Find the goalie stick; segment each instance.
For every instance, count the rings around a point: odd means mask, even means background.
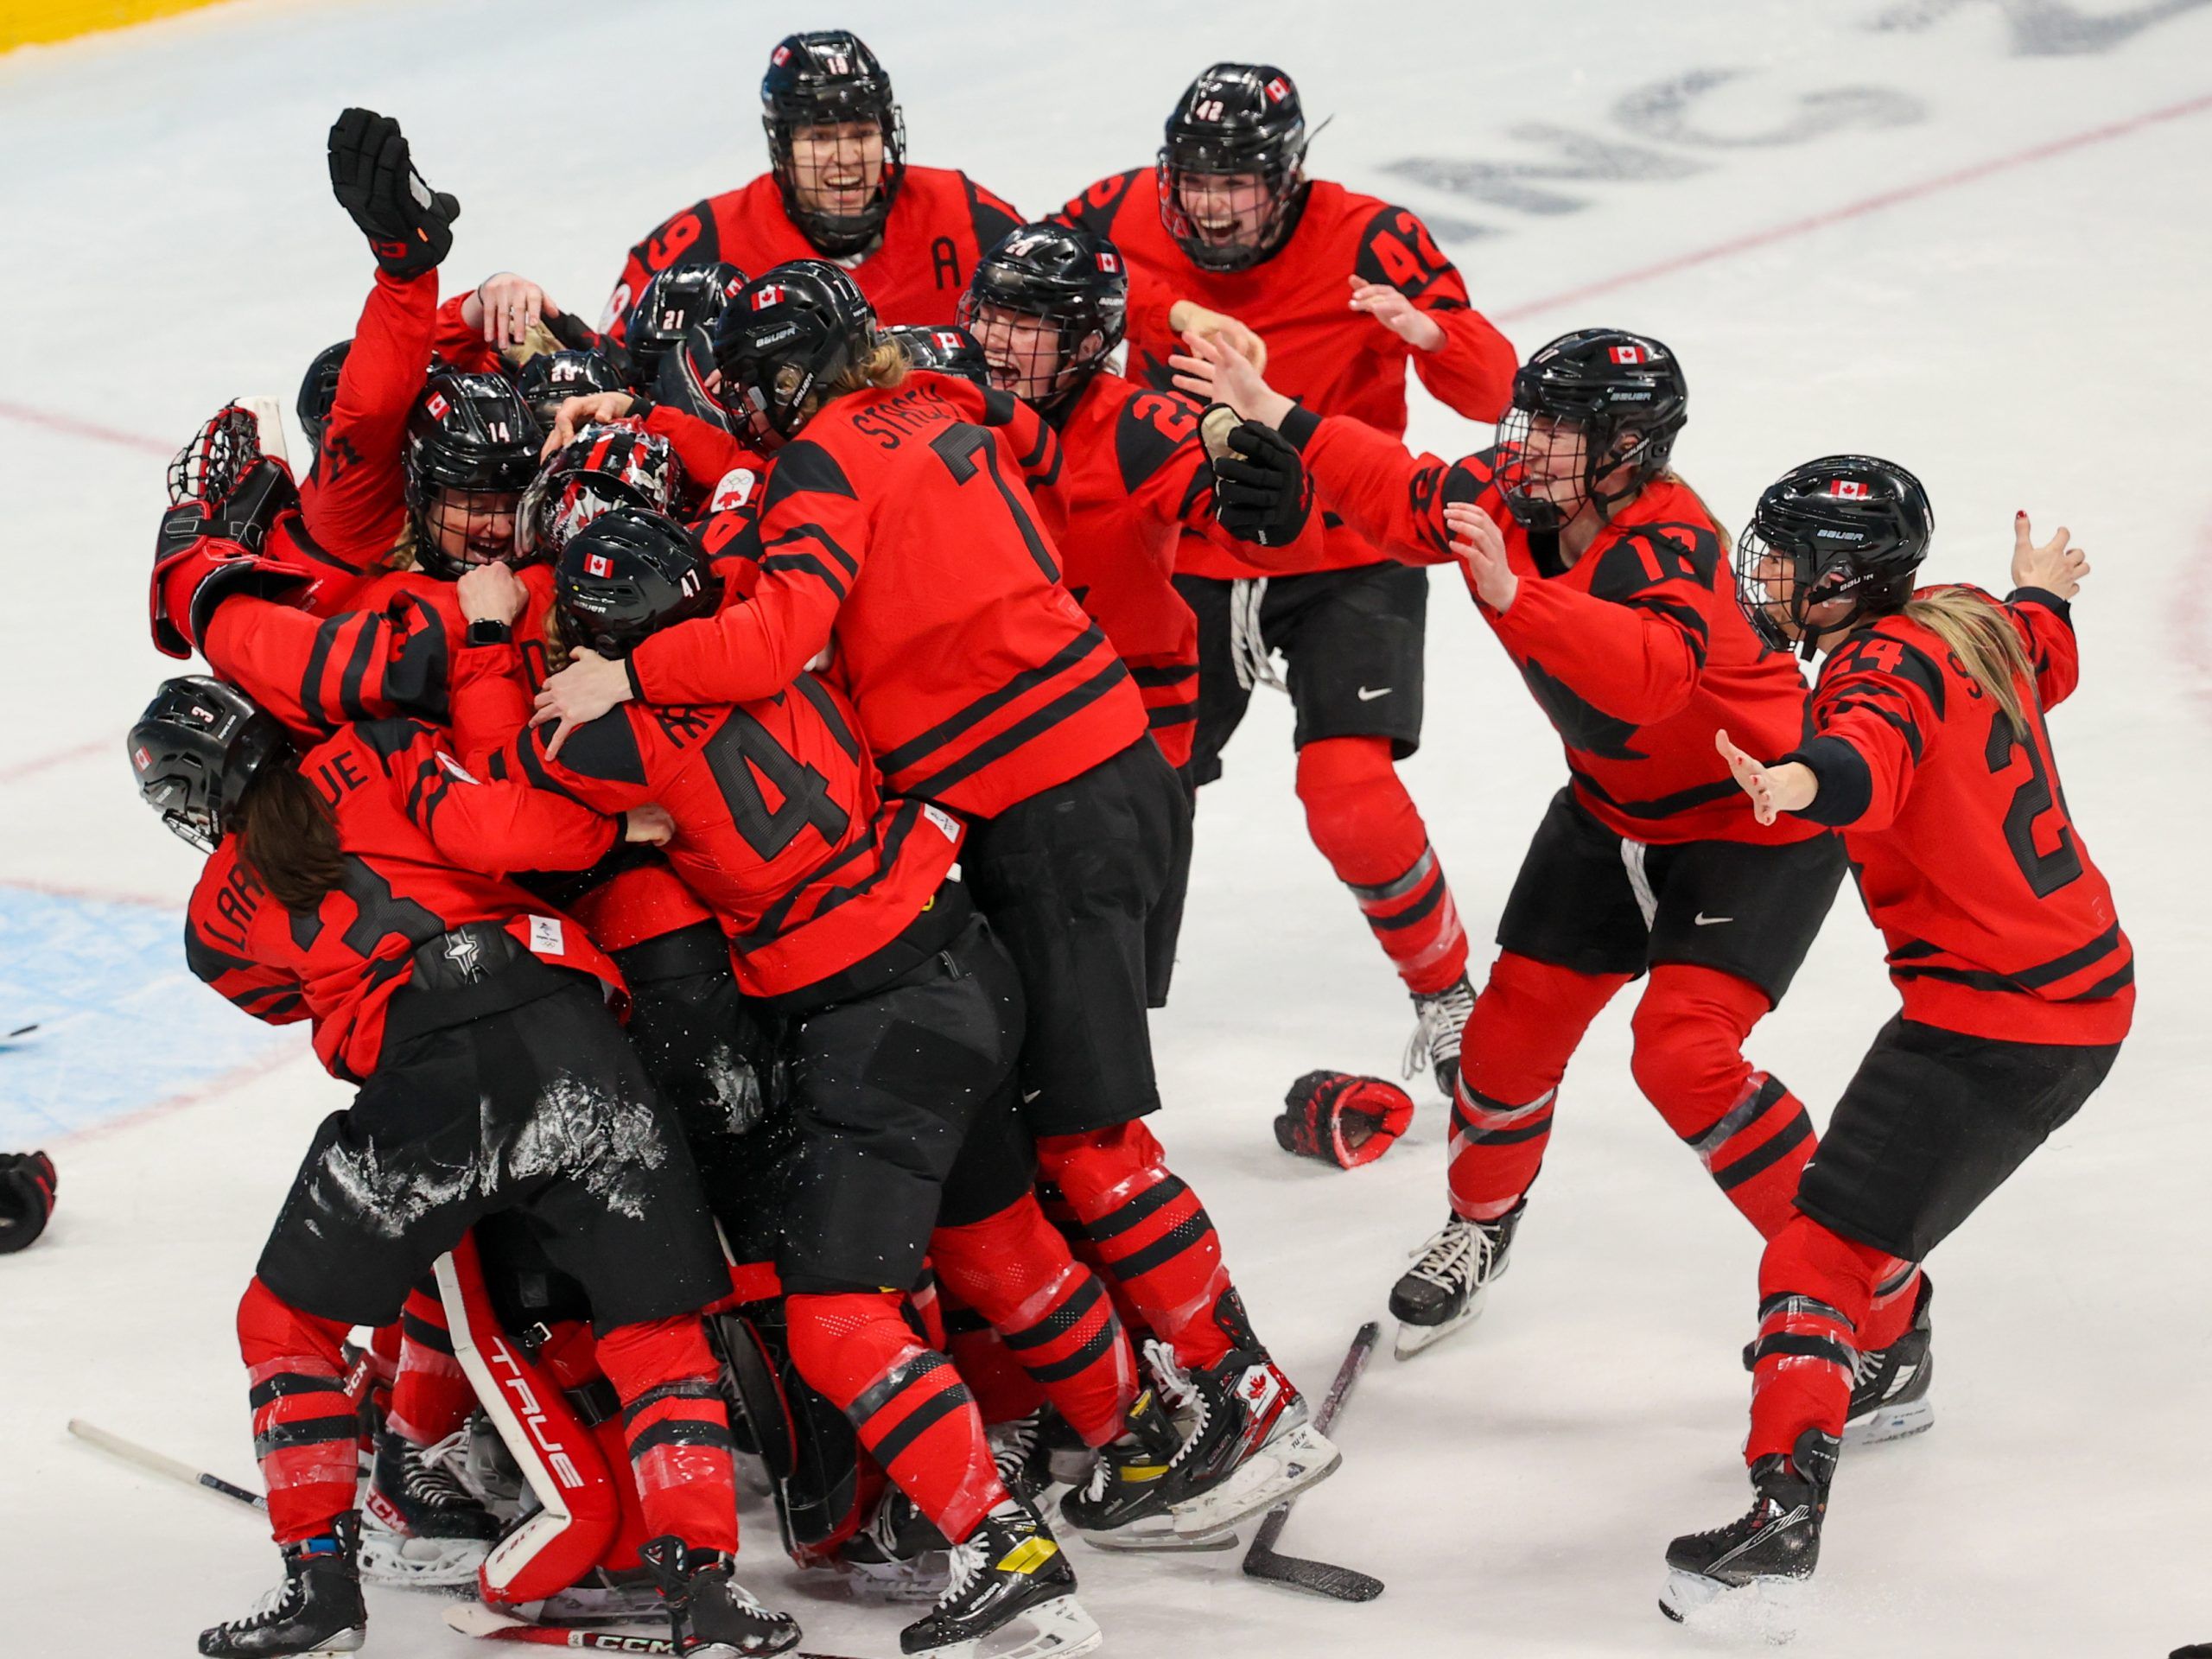
[[[206,1471],[195,1470],[183,1462],[140,1446],[80,1419],[71,1419],[67,1425],[69,1434],[124,1460],[189,1485],[199,1486],[243,1505],[266,1511],[266,1498]]]
[[[1268,1511],[1243,1560],[1243,1574],[1344,1601],[1365,1602],[1378,1597],[1385,1587],[1382,1580],[1349,1567],[1278,1554],[1274,1546],[1281,1535],[1294,1503],[1294,1497]],[[1328,1393],[1314,1416],[1314,1427],[1325,1434],[1331,1428],[1380,1338],[1378,1322],[1370,1320],[1357,1332]]]
[[[673,1656],[677,1650],[671,1638],[606,1629],[537,1624],[518,1619],[480,1602],[448,1608],[444,1616],[448,1627],[462,1634],[486,1640],[642,1656]],[[785,1656],[785,1659],[840,1659],[837,1656],[798,1649]]]

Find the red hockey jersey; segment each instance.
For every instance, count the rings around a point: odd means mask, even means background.
[[[473,675],[457,689],[457,738],[469,748],[468,768],[496,784],[512,782],[611,812],[657,803],[676,818],[677,836],[665,850],[671,867],[713,912],[730,939],[739,984],[750,995],[787,998],[839,976],[889,945],[932,908],[965,832],[959,820],[923,803],[882,799],[876,770],[842,698],[812,676],[801,673],[788,690],[744,705],[682,707],[626,703],[571,734],[556,760],[544,754],[553,728],[525,728],[525,711],[500,697],[495,677]],[[513,646],[472,647],[464,657],[504,658],[512,671]]]
[[[1157,170],[1147,167],[1101,180],[1054,215],[1109,238],[1124,256],[1135,283],[1128,327],[1129,378],[1164,388],[1173,384],[1166,359],[1183,347],[1166,325],[1169,305],[1179,298],[1235,316],[1267,341],[1268,383],[1319,413],[1352,417],[1395,437],[1406,424],[1405,369],[1408,360],[1431,393],[1465,416],[1495,422],[1508,404],[1517,359],[1510,340],[1473,308],[1461,276],[1412,213],[1322,180],[1310,184],[1296,224],[1275,255],[1244,270],[1209,272],[1192,264],[1161,225]],[[1335,524],[1311,557],[1255,563],[1236,543],[1185,537],[1178,568],[1188,574],[1229,578],[1368,564],[1382,556],[1349,525]],[[1351,276],[1397,288],[1443,327],[1446,343],[1434,353],[1421,352],[1369,316],[1350,309]]]
[[[883,323],[949,325],[982,253],[1021,222],[1014,209],[960,171],[907,165],[877,246],[846,268]],[[611,296],[601,328],[620,340],[633,301],[653,276],[676,264],[725,262],[755,277],[775,265],[796,260],[824,258],[786,214],[774,176],[764,174],[745,186],[694,204],[666,220],[633,248]]]
[[[582,929],[505,878],[505,868],[575,868],[592,863],[618,839],[618,822],[556,794],[475,788],[443,734],[416,721],[391,720],[348,724],[302,755],[298,767],[330,805],[346,858],[345,876],[313,915],[294,914],[268,895],[233,836],[225,839],[205,867],[189,902],[186,945],[191,971],[247,1012],[274,1024],[311,1019],[316,1052],[334,1076],[359,1083],[376,1070],[391,999],[410,979],[416,947],[466,923],[494,922],[544,962],[595,975],[612,994],[621,991],[621,976]],[[480,871],[486,849],[499,849],[493,868]]]
[[[1884,618],[1827,655],[1812,702],[1813,739],[1786,757],[1813,767],[1821,785],[1803,818],[1841,830],[1870,918],[1883,932],[1906,1019],[1972,1035],[2023,1043],[2105,1045],[2121,1041],[2133,1019],[2134,961],[2107,883],[2070,821],[2044,716],[2077,685],[2078,652],[2067,602],[2041,590],[2022,589],[2006,605],[2036,671],[2022,734],[1931,631],[1900,614]]]
[[[1060,583],[1058,553],[1029,494],[990,429],[1019,411],[1013,398],[925,371],[890,391],[866,390],[834,399],[772,460],[760,516],[760,577],[748,601],[642,640],[629,659],[632,683],[642,701],[667,704],[753,702],[784,688],[834,638],[833,673],[850,696],[891,792],[985,817],[1079,774],[1136,741],[1147,729],[1144,705],[1113,647]],[[1015,460],[1043,479],[1058,468],[1058,443],[1039,422],[1035,450]]]
[[[1807,691],[1793,658],[1761,644],[1737,604],[1726,542],[1691,488],[1670,478],[1650,483],[1615,516],[1573,567],[1550,577],[1540,573],[1527,531],[1513,519],[1492,478],[1495,450],[1447,464],[1433,455],[1411,456],[1401,444],[1354,421],[1293,415],[1284,432],[1301,447],[1317,493],[1378,546],[1409,563],[1450,561],[1446,504],[1475,502],[1501,527],[1520,589],[1505,614],[1478,605],[1562,740],[1577,800],[1618,835],[1652,845],[1711,839],[1778,844],[1808,838],[1815,828],[1785,819],[1761,827],[1714,747],[1714,732],[1724,726],[1749,753],[1776,753],[1803,730]],[[1744,738],[1758,732],[1764,749]]]

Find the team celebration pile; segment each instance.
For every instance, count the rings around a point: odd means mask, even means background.
[[[1033,222],[962,172],[912,163],[888,73],[854,34],[819,30],[778,44],[760,86],[769,170],[670,218],[632,246],[596,327],[519,274],[463,285],[443,267],[467,183],[378,112],[346,109],[328,132],[330,183],[375,259],[356,332],[308,365],[296,412],[315,452],[296,472],[266,399],[218,410],[172,464],[149,598],[156,644],[207,669],[162,684],[128,739],[142,798],[205,857],[185,940],[191,971],[257,1020],[310,1022],[317,1056],[359,1093],[315,1134],[238,1310],[256,1447],[285,1577],[258,1607],[200,1635],[214,1659],[347,1653],[365,1640],[365,1583],[462,1592],[455,1627],[497,1638],[728,1659],[797,1649],[799,1619],[747,1588],[738,1493],[757,1462],[789,1556],[880,1595],[906,1654],[1028,1659],[1098,1646],[1065,1547],[1214,1552],[1339,1466],[1319,1389],[1278,1368],[1199,1196],[1175,1174],[1147,1022],[1169,996],[1195,805],[1258,689],[1289,696],[1306,825],[1410,999],[1407,1077],[1451,1102],[1441,1229],[1376,1273],[1403,1361],[1468,1325],[1509,1263],[1571,1057],[1601,1008],[1637,980],[1632,1080],[1764,1242],[1750,1346],[1749,1510],[1665,1546],[1660,1611],[1678,1621],[1786,1603],[1810,1578],[1841,1452],[1929,1426],[1933,1287],[1919,1264],[2102,1082],[2130,1026],[2134,962],[2106,883],[2069,820],[2044,716],[2079,679],[2069,608],[2088,568],[2068,534],[2016,519],[2011,595],[1920,582],[1935,514],[1908,464],[1859,453],[1808,459],[1764,490],[1735,540],[1669,458],[1689,411],[1687,372],[1660,340],[1600,325],[1519,348],[1491,324],[1414,214],[1310,175],[1298,90],[1275,66],[1217,63],[1176,104],[1155,163],[1099,181]],[[1432,564],[1451,565],[1560,737],[1566,762],[1480,965],[1400,763],[1418,747]],[[1745,1048],[1804,959],[1850,869],[1901,997],[1818,1137],[1805,1103]],[[1317,1071],[1292,1084],[1275,1133],[1284,1150],[1351,1167],[1384,1154],[1416,1109],[1395,1082]],[[1405,449],[1407,370],[1494,441],[1453,461]],[[0,1175],[50,1209],[53,1166],[19,1159]],[[1373,1594],[1323,1563],[1296,1562],[1321,1594]]]

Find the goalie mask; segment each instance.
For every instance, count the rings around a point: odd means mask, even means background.
[[[669,441],[630,420],[587,427],[547,462],[524,493],[517,519],[517,558],[523,562],[558,555],[573,537],[605,512],[625,506],[670,513],[683,484],[683,472]]]
[[[164,682],[126,738],[127,750],[140,796],[171,831],[204,854],[213,854],[226,833],[237,806],[262,766],[289,753],[288,739],[277,721],[232,686],[208,677],[186,676]]]

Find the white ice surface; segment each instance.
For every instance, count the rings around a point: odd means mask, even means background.
[[[1677,460],[1726,521],[1738,524],[1764,480],[1815,453],[1871,447],[1920,471],[1944,526],[1931,574],[2002,583],[2012,510],[2075,529],[2098,568],[2080,613],[2085,688],[2053,722],[2070,802],[2140,955],[2138,1032],[2104,1091],[1941,1254],[1936,1430],[1850,1460],[1839,1483],[1806,1655],[2151,1655],[2212,1632],[2205,1471],[2208,902],[2201,873],[2212,678],[2204,295],[2212,107],[2047,149],[2212,93],[2212,8],[2055,0],[1541,4],[969,6],[487,3],[242,4],[0,61],[0,314],[17,319],[0,385],[6,594],[0,631],[0,884],[181,903],[194,861],[131,801],[118,740],[165,665],[145,645],[143,582],[165,454],[228,394],[292,391],[310,353],[351,330],[369,266],[322,179],[322,131],[348,102],[402,116],[427,175],[462,198],[454,279],[516,267],[594,315],[631,240],[670,211],[759,168],[753,87],[767,46],[789,26],[858,26],[898,77],[917,160],[963,166],[1032,212],[1152,153],[1161,113],[1195,68],[1217,57],[1272,58],[1334,122],[1313,165],[1442,219],[1476,298],[1522,346],[1592,321],[1642,327],[1678,349],[1697,396]],[[1384,1575],[1382,1601],[1344,1608],[1249,1584],[1220,1555],[1162,1563],[1077,1552],[1086,1598],[1119,1654],[1699,1654],[1724,1650],[1654,1611],[1666,1540],[1736,1513],[1756,1242],[1631,1086],[1624,1002],[1599,1021],[1574,1067],[1516,1264],[1478,1330],[1405,1366],[1378,1360],[1343,1425],[1344,1471],[1302,1506],[1285,1544]],[[201,1624],[242,1610],[274,1568],[254,1518],[105,1461],[62,1436],[75,1414],[239,1478],[252,1472],[230,1313],[314,1119],[344,1099],[301,1044],[289,1062],[55,1150],[62,1203],[48,1238],[0,1272],[0,1654],[185,1653]],[[1267,1127],[1287,1080],[1315,1064],[1389,1071],[1408,1024],[1403,996],[1305,833],[1292,791],[1287,706],[1262,694],[1205,805],[1175,1003],[1157,1025],[1173,1160],[1205,1198],[1262,1332],[1314,1389],[1440,1211],[1441,1103],[1383,1163],[1346,1175],[1280,1154]],[[1552,737],[1455,585],[1439,578],[1430,639],[1427,746],[1407,770],[1471,931],[1484,938],[1560,765]],[[1824,1112],[1892,1002],[1872,934],[1847,894],[1754,1052]],[[1641,180],[1524,181],[1555,200],[1474,201],[1384,174],[1402,156],[1536,160],[1536,123],[1640,149]],[[812,1649],[892,1655],[898,1618],[798,1590],[757,1520],[746,1560],[755,1585],[801,1607]],[[460,1655],[428,1599],[377,1596],[372,1653]],[[1799,234],[1760,233],[1997,161],[2018,162]],[[1415,438],[1453,455],[1484,435],[1423,401]],[[1562,306],[1553,296],[1732,243],[1734,251]],[[113,429],[120,442],[28,423],[28,407]],[[1845,125],[1775,143],[1807,111]]]

